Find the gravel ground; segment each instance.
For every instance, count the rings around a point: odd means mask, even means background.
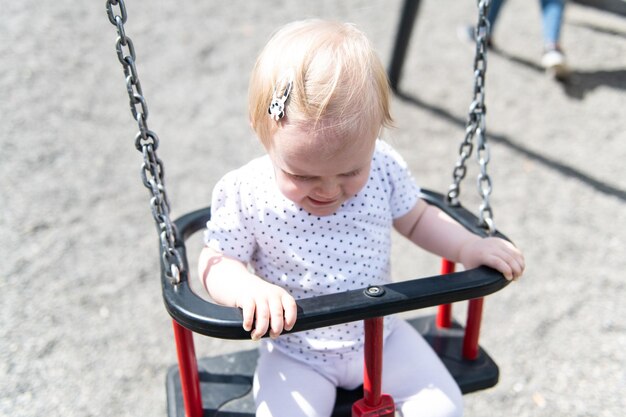
[[[0,416],[165,416],[165,373],[176,361],[170,321],[161,300],[156,239],[146,192],[139,178],[140,157],[133,144],[136,127],[130,116],[121,68],[114,51],[115,29],[107,20],[103,0],[86,2],[4,1],[0,34],[0,202],[1,257],[0,278]],[[528,267],[524,279],[487,299],[481,342],[501,366],[501,382],[494,388],[465,397],[467,416],[622,416],[626,407],[626,310],[624,281],[626,237],[626,23],[622,16],[571,3],[563,27],[563,43],[574,73],[566,85],[550,80],[538,66],[541,49],[538,2],[509,0],[495,34],[499,52],[490,55],[487,85],[488,125],[492,140],[493,203],[497,225],[525,251]],[[371,37],[384,60],[388,62],[401,4],[400,0],[291,2],[283,1],[178,2],[129,0],[127,31],[137,50],[137,65],[150,112],[149,125],[161,138],[159,154],[165,163],[167,184],[174,217],[208,204],[212,184],[224,173],[261,152],[248,127],[245,107],[248,72],[258,51],[275,27],[298,18],[320,16],[355,22]],[[405,156],[422,186],[442,191],[448,187],[471,94],[473,49],[457,38],[457,27],[475,20],[474,1],[427,0],[423,2],[404,69],[400,96],[393,99],[396,128],[384,134]],[[436,273],[438,261],[399,241],[394,252],[395,274],[398,280]],[[231,342],[196,337],[200,357],[247,347],[251,342]],[[472,178],[463,190],[467,207],[477,207]],[[454,310],[462,318],[463,305]]]

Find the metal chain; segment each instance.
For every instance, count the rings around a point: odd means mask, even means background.
[[[147,127],[148,109],[136,69],[136,56],[133,42],[125,33],[124,25],[127,20],[127,11],[123,0],[107,0],[106,9],[109,20],[117,29],[116,49],[118,58],[123,68],[130,105],[131,114],[137,122],[139,131],[135,137],[135,147],[143,156],[143,163],[141,169],[141,176],[145,187],[149,189],[152,196],[150,200],[152,215],[158,228],[163,263],[165,267],[165,273],[174,285],[180,282],[184,266],[181,255],[176,248],[175,226],[170,219],[170,207],[164,183],[164,169],[162,161],[158,158],[157,151],[159,140],[157,135]],[[117,6],[118,14],[113,10]]]
[[[491,179],[487,172],[487,168],[490,158],[489,148],[487,143],[486,128],[485,86],[485,76],[487,65],[487,42],[489,30],[489,23],[486,17],[490,0],[478,0],[478,20],[475,30],[476,50],[474,62],[474,86],[473,99],[470,106],[465,131],[465,136],[459,150],[459,157],[453,171],[453,182],[450,186],[447,196],[449,204],[459,205],[460,185],[467,172],[466,161],[471,156],[474,145],[473,139],[477,136],[477,158],[480,170],[477,180],[478,190],[482,200],[479,210],[480,225],[487,230],[490,235],[494,234],[496,229],[493,220],[493,213],[489,200],[492,189]]]

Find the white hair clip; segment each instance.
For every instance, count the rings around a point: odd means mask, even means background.
[[[269,115],[276,121],[278,121],[284,117],[285,113],[285,104],[288,98],[292,88],[293,84],[293,73],[291,70],[287,75],[283,77],[277,82],[273,92],[273,96],[270,104],[268,110]],[[281,95],[279,92],[279,88],[284,88]]]

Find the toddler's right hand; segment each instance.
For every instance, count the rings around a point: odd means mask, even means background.
[[[251,331],[251,336],[252,340],[258,340],[266,334],[269,328],[270,333],[270,337],[275,338],[279,336],[283,330],[291,330],[296,322],[297,314],[297,307],[294,298],[284,289],[276,285],[271,284],[257,277],[256,283],[245,288],[241,288],[238,294],[236,302],[237,307],[241,308],[243,312],[243,328],[247,331]]]

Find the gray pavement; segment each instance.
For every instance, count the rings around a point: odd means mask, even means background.
[[[161,301],[156,238],[146,191],[139,177],[141,157],[132,144],[137,124],[131,120],[121,67],[114,52],[115,30],[106,18],[104,1],[76,2],[3,1],[0,28],[0,259],[0,415],[14,417],[53,416],[165,416],[165,372],[176,361],[170,321]],[[501,366],[501,381],[495,388],[465,397],[467,416],[623,416],[626,405],[626,294],[623,274],[626,267],[626,19],[616,14],[571,3],[563,27],[563,41],[573,72],[570,82],[562,85],[548,78],[538,66],[541,50],[538,2],[509,0],[495,34],[499,52],[490,54],[487,81],[488,127],[492,142],[493,203],[497,225],[525,251],[528,267],[524,279],[487,299],[481,342]],[[129,0],[127,31],[137,50],[137,66],[150,111],[148,124],[161,138],[159,154],[165,163],[166,181],[174,217],[208,204],[212,185],[221,175],[261,152],[249,130],[246,115],[247,74],[259,49],[277,25],[315,15],[354,22],[372,38],[384,61],[388,62],[401,4],[400,0],[291,2],[283,1],[178,2]],[[392,104],[397,127],[383,134],[408,160],[421,186],[443,191],[448,187],[471,95],[473,48],[457,39],[456,28],[475,19],[475,1],[424,0],[407,59],[399,97]],[[438,261],[399,241],[394,251],[395,276],[399,279],[435,274]],[[197,337],[197,351],[201,357],[251,346],[251,342],[228,342]],[[462,193],[467,207],[477,207],[473,167]],[[454,310],[462,320],[464,305]]]

